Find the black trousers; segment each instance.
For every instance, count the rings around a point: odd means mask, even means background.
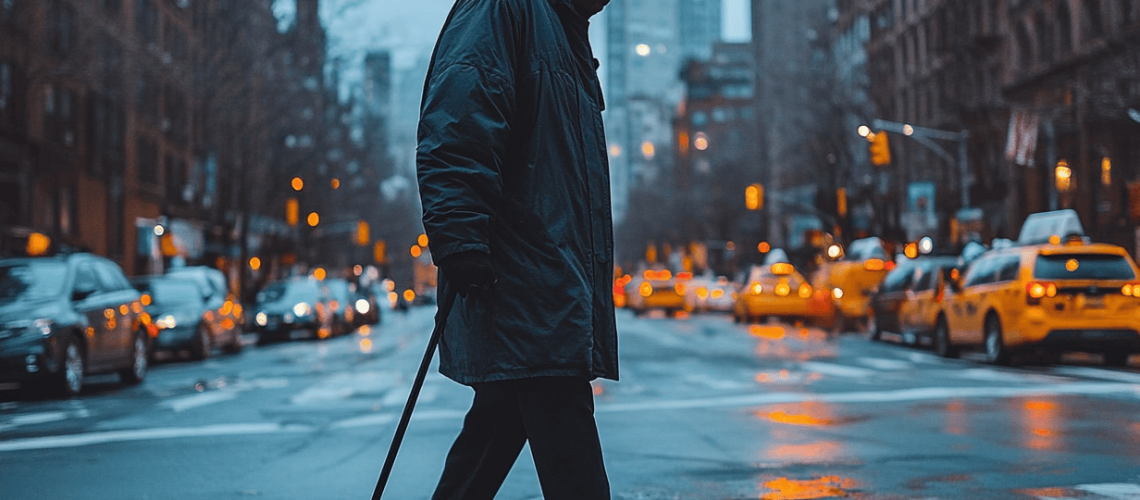
[[[462,430],[449,452],[441,478],[432,500],[492,500],[528,440],[545,500],[610,500],[610,495],[594,415],[593,390],[588,380],[579,378],[547,377],[476,384],[473,404],[466,416]]]

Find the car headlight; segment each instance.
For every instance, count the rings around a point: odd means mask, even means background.
[[[263,326],[267,325],[268,321],[268,317],[265,312],[260,312],[256,314],[255,320],[258,325]]]
[[[832,290],[832,294],[835,299],[842,299],[844,295],[844,291],[840,288],[835,288]]]
[[[295,305],[293,309],[294,314],[298,317],[302,317],[310,315],[312,312],[312,307],[307,303],[302,302]]]
[[[161,329],[169,329],[173,328],[177,326],[177,321],[173,315],[166,315],[161,317],[154,322],[155,326]]]
[[[38,319],[28,323],[21,322],[11,325],[8,327],[16,329],[17,332],[21,326],[23,327],[23,334],[30,337],[46,337],[51,335],[54,322],[49,319]]]
[[[364,299],[358,299],[355,304],[356,310],[361,314],[367,314],[370,309],[370,305],[368,301]]]

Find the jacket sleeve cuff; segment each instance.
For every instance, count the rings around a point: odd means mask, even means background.
[[[482,243],[462,242],[454,242],[456,243],[444,244],[437,248],[432,247],[431,252],[433,263],[438,266],[439,262],[452,255],[467,251],[478,251],[490,254],[490,247],[486,244]]]

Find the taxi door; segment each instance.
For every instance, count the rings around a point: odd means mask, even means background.
[[[89,368],[94,370],[113,362],[114,341],[113,334],[118,325],[118,304],[113,303],[114,299],[103,287],[98,278],[92,261],[80,260],[74,264],[76,268],[71,294],[74,310],[86,318],[87,326],[84,335],[85,339],[86,359]]]
[[[934,284],[938,283],[937,266],[925,265],[915,270],[913,284],[907,291],[907,300],[901,305],[899,315],[899,323],[900,333],[908,333],[923,334],[933,329],[933,324],[923,318],[931,315],[932,308],[936,306],[934,302],[935,294]]]
[[[996,268],[996,260],[992,257],[982,257],[971,265],[966,271],[962,288],[950,302],[947,308],[948,312],[947,317],[950,336],[953,344],[980,344],[982,340],[984,312],[982,308],[992,292],[994,287]]]

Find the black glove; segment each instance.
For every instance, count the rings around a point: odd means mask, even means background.
[[[496,280],[489,254],[479,251],[465,251],[445,257],[439,264],[441,270],[450,287],[454,288],[460,296],[466,298],[469,291],[489,288]]]

